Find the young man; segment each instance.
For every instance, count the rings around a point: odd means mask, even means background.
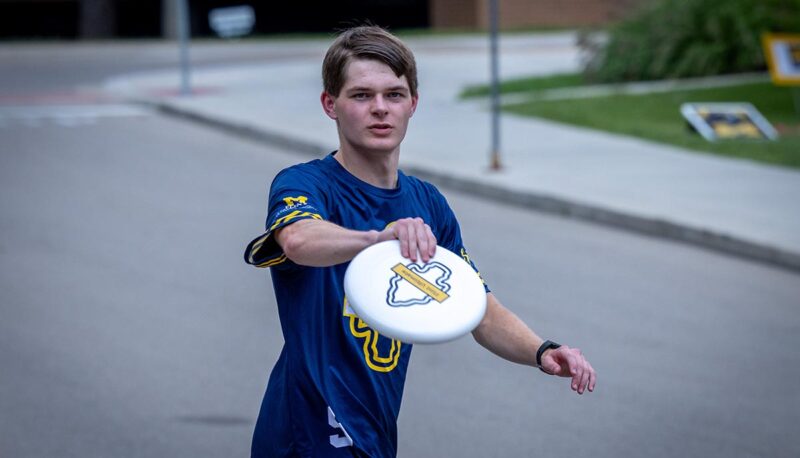
[[[434,255],[437,244],[463,256],[472,265],[461,238],[458,222],[443,196],[434,186],[398,171],[399,148],[418,102],[416,67],[412,53],[403,43],[380,27],[356,27],[341,34],[331,46],[323,62],[324,91],[320,97],[324,113],[336,122],[340,149],[324,158],[288,168],[276,175],[270,191],[266,233],[252,241],[245,252],[246,262],[261,267],[270,267],[285,344],[270,378],[255,430],[252,448],[253,457],[328,457],[355,456],[392,457],[396,455],[398,414],[412,345],[389,339],[372,330],[349,309],[342,285],[347,263],[364,248],[382,241],[399,239],[403,257],[425,263]],[[472,335],[484,347],[510,361],[535,366],[547,373],[570,378],[573,390],[580,394],[595,387],[595,372],[578,350],[544,341],[496,299],[487,287],[487,313]]]

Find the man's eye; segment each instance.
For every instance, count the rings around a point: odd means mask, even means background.
[[[366,93],[354,93],[352,97],[356,99],[364,99],[368,98],[369,95]]]
[[[403,93],[397,92],[392,92],[388,94],[388,97],[393,98],[400,98],[404,96]]]

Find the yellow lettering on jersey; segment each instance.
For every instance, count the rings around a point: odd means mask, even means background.
[[[345,297],[344,301],[343,316],[349,317],[349,328],[352,335],[357,338],[364,339],[362,349],[367,366],[374,371],[387,373],[392,371],[398,365],[402,342],[394,339],[391,340],[391,347],[388,356],[381,356],[377,346],[381,335],[376,331],[371,328],[362,320],[350,310]]]

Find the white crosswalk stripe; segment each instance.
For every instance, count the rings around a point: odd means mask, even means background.
[[[133,105],[119,104],[100,104],[98,105],[42,105],[20,106],[0,106],[0,129],[19,127],[35,128],[53,126],[72,128],[95,124],[99,119],[110,118],[135,117],[144,117],[149,116],[153,113],[146,108]]]

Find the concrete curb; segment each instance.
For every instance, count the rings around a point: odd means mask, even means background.
[[[769,245],[750,241],[720,232],[656,218],[650,218],[536,192],[524,192],[413,166],[403,166],[404,171],[439,186],[496,201],[542,212],[589,222],[632,232],[679,242],[800,273],[800,254]],[[153,108],[162,113],[187,120],[244,138],[287,149],[315,158],[322,157],[329,152],[323,146],[277,132],[255,127],[210,116],[163,102],[150,100],[133,100],[132,103]]]
[[[725,87],[736,85],[757,83],[770,81],[769,73],[748,73],[744,74],[729,75],[648,82],[636,82],[616,84],[608,84],[541,90],[528,93],[506,94],[501,96],[501,104],[509,105],[537,101],[550,101],[580,99],[610,96],[615,95],[639,95],[661,93],[679,90],[694,90]]]

